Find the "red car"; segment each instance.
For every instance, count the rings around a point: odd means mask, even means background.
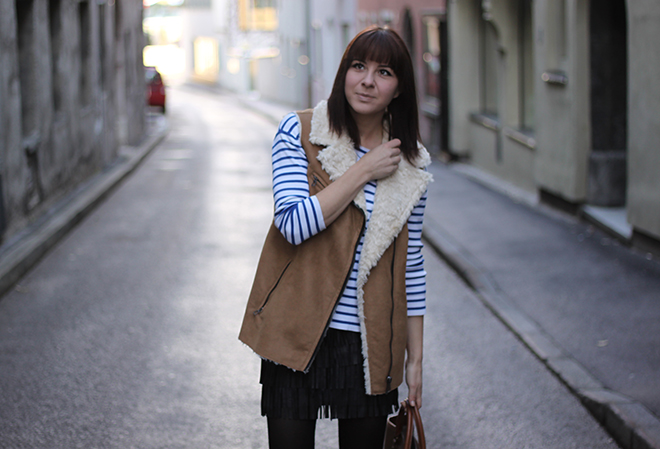
[[[160,74],[155,67],[147,66],[145,68],[145,72],[147,87],[147,100],[149,106],[159,106],[164,114],[166,110],[166,98],[165,87]]]

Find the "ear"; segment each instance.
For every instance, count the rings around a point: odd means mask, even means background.
[[[393,97],[391,98],[393,99],[398,98],[398,97],[400,94],[400,92],[398,88],[397,88]]]

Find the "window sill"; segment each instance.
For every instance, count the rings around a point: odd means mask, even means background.
[[[508,127],[503,128],[503,134],[512,140],[520,144],[529,149],[534,150],[536,147],[536,141],[532,130],[519,130]]]
[[[510,139],[527,148],[533,150],[536,148],[536,142],[534,134],[532,130],[521,130],[501,125],[497,116],[496,115],[480,113],[470,113],[470,119],[472,122],[492,131],[498,132],[501,130],[504,135]]]
[[[500,131],[500,124],[497,115],[489,115],[481,113],[470,113],[470,119],[472,122],[494,131]]]

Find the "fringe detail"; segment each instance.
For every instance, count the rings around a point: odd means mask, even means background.
[[[359,333],[330,329],[308,374],[263,360],[260,381],[262,385],[261,414],[276,418],[299,419],[312,419],[319,418],[342,419],[381,416],[393,413],[398,408],[398,391],[394,390],[386,395],[369,395],[365,394],[361,349],[361,341]]]

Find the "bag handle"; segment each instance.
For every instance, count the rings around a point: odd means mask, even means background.
[[[407,422],[407,430],[404,449],[412,449],[413,435],[413,427],[417,427],[418,444],[419,442],[419,449],[426,449],[425,436],[421,416],[417,407],[411,405],[407,398],[402,404],[402,408],[406,408]]]

